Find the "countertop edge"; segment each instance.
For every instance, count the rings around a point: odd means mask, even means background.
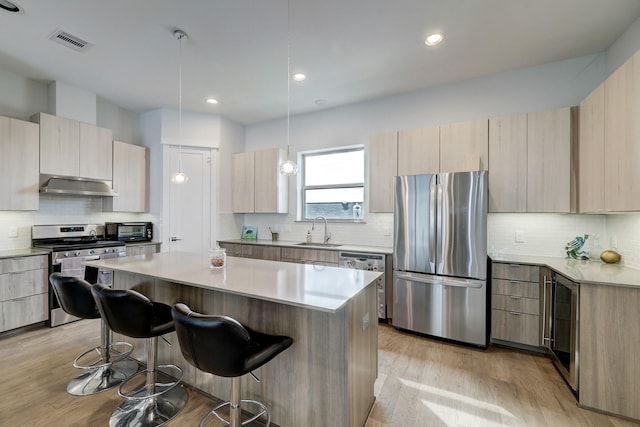
[[[338,252],[343,251],[374,253],[389,255],[393,254],[393,247],[387,247],[363,245],[344,244],[334,243],[340,246],[331,247],[308,245],[302,245],[303,242],[299,241],[290,241],[282,240],[274,241],[266,239],[253,240],[235,239],[218,239],[217,242],[221,243],[238,244],[292,248],[304,249],[323,250]]]

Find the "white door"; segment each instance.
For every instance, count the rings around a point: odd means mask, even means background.
[[[216,151],[206,148],[184,147],[180,150],[176,147],[171,147],[170,152],[171,173],[177,171],[180,154],[182,159],[182,171],[188,175],[188,181],[181,184],[170,182],[168,218],[169,224],[169,251],[205,252],[209,249],[215,230],[212,229],[212,206],[216,206],[216,199],[212,184],[212,178],[215,165]]]

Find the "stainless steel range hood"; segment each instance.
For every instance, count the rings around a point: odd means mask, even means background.
[[[119,195],[112,189],[109,181],[94,181],[81,178],[63,177],[52,176],[44,178],[44,185],[41,186],[40,193],[69,195],[88,196],[104,196],[111,197]]]

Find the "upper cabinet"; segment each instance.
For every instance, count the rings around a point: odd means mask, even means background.
[[[369,212],[393,212],[393,177],[399,175],[408,175],[479,170],[488,168],[488,119],[456,123],[433,127],[392,132],[371,136],[369,143]]]
[[[38,154],[39,136],[38,125],[32,123],[0,116],[0,210],[38,210],[39,204],[39,158]]]
[[[54,116],[44,113],[40,113],[33,116],[31,119],[40,125],[40,174],[64,176],[71,176],[75,177],[79,176],[79,122],[67,118]]]
[[[459,172],[466,171],[487,170],[489,165],[488,144],[488,119],[482,119],[473,121],[454,123],[440,126],[440,137],[439,141],[440,151],[440,167],[439,172]]]
[[[104,198],[103,206],[106,211],[123,212],[148,212],[148,149],[142,146],[135,145],[113,140],[113,188],[118,196]]]
[[[605,87],[604,82],[582,101],[579,108],[579,143],[578,208],[579,212],[605,212],[605,200],[604,196],[605,176]]]
[[[635,211],[640,210],[640,137],[640,95],[640,52],[638,52],[610,76],[605,82],[605,113],[604,117],[605,141],[604,171],[605,175],[605,210],[610,211]]]
[[[488,175],[489,199],[489,212],[527,212],[527,114],[489,118],[489,156],[491,163],[490,171]]]
[[[519,115],[491,118],[489,122],[489,212],[558,212],[567,213],[575,211],[576,181],[573,164],[574,146],[573,138],[576,134],[573,128],[577,122],[571,117],[576,114],[576,110],[571,108],[563,108]]]
[[[107,180],[112,180],[112,131],[107,129],[65,118],[42,113],[38,113],[32,117],[32,121],[40,124],[40,174]]]
[[[398,159],[398,132],[390,132],[371,136],[369,144],[369,212],[393,212],[393,177],[397,175]]]
[[[575,180],[572,156],[574,131],[573,126],[577,121],[572,120],[572,113],[576,114],[576,109],[566,108],[547,110],[528,114],[527,173],[527,212],[557,212],[566,213],[575,211]]]
[[[285,151],[281,149],[271,149],[251,152],[240,153],[233,155],[232,174],[232,199],[233,212],[238,213],[288,213],[288,182],[287,177],[279,173],[279,164],[286,159]]]
[[[81,177],[102,180],[112,180],[112,152],[113,136],[111,130],[84,123],[79,123],[79,176]]]

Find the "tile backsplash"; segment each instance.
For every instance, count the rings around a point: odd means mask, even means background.
[[[100,224],[112,221],[150,221],[156,223],[160,222],[158,218],[150,214],[118,213],[103,212],[102,197],[86,197],[51,195],[40,195],[40,206],[38,211],[0,211],[0,250],[8,250],[26,248],[31,247],[31,225],[53,224],[92,223]],[[12,229],[17,229],[17,237],[8,237]]]

